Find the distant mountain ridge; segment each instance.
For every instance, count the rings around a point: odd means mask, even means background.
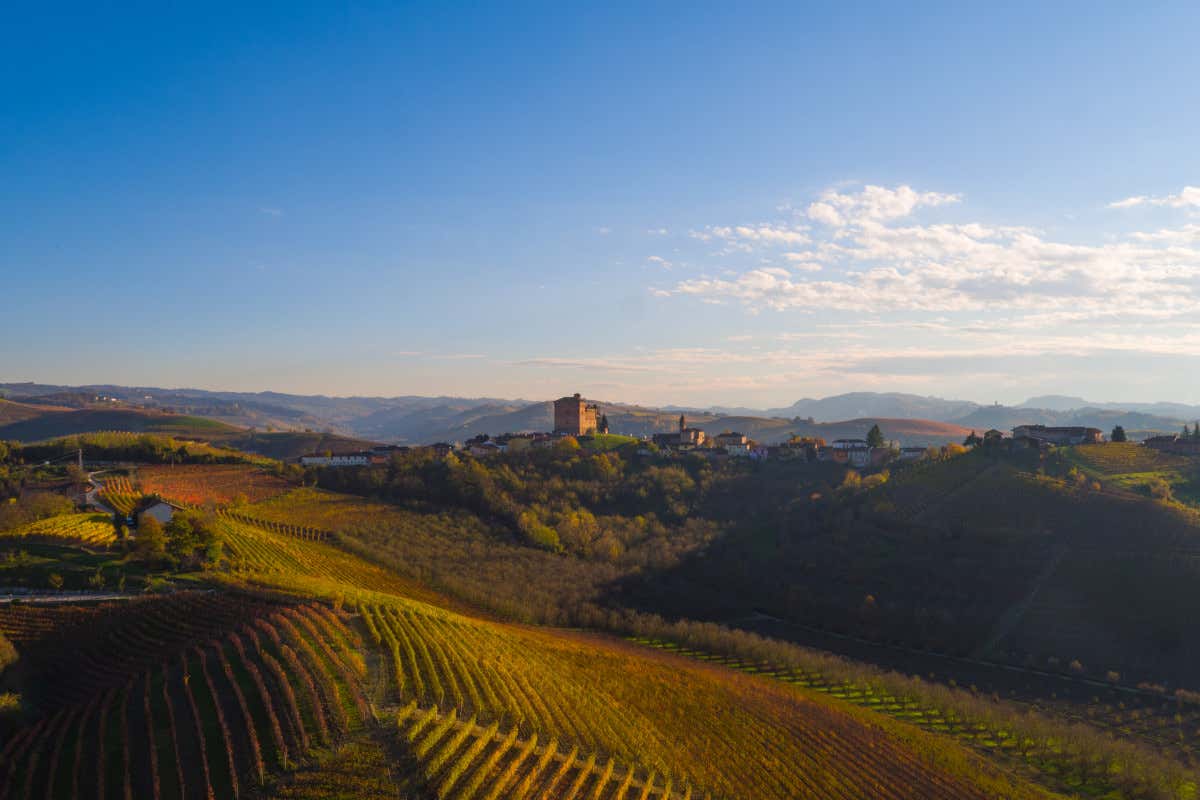
[[[0,397],[29,401],[19,409],[9,403],[8,414],[23,423],[8,433],[44,430],[30,419],[39,408],[68,407],[92,411],[113,405],[202,417],[257,431],[323,432],[361,440],[416,444],[440,441],[460,441],[475,435],[548,430],[553,426],[552,401],[438,396],[364,397],[305,396],[274,392],[256,393],[95,385],[78,387],[27,383],[0,384]],[[644,436],[674,429],[682,412],[694,424],[715,433],[733,429],[770,444],[794,434],[839,438],[862,435],[878,421],[887,436],[906,444],[939,444],[992,428],[1006,431],[1019,424],[1086,425],[1108,430],[1119,424],[1134,436],[1175,431],[1200,417],[1200,407],[1177,403],[1091,403],[1079,397],[1052,395],[1036,396],[1015,407],[902,393],[855,392],[816,399],[806,398],[781,408],[667,406],[652,408],[597,398],[615,432]]]

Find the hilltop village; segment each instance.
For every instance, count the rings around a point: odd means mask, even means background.
[[[480,434],[461,442],[442,442],[424,447],[440,457],[455,452],[478,458],[552,447],[569,437],[589,450],[635,445],[638,455],[668,458],[689,455],[713,460],[746,459],[751,461],[792,460],[840,464],[858,469],[878,469],[895,462],[908,462],[960,452],[965,448],[1043,449],[1052,447],[1102,443],[1110,439],[1099,428],[1080,426],[1017,425],[1007,434],[994,428],[978,435],[973,431],[961,445],[951,444],[940,447],[904,446],[888,438],[876,423],[863,438],[840,438],[827,441],[821,437],[793,435],[783,442],[767,446],[738,431],[724,430],[715,434],[689,424],[686,414],[680,414],[674,430],[638,437],[611,431],[608,419],[599,406],[576,393],[553,401],[553,430],[513,432],[498,435]],[[352,467],[385,464],[394,454],[418,448],[401,445],[382,445],[366,450],[340,454],[331,453],[303,455],[299,460],[302,466],[327,467]],[[1185,454],[1200,452],[1200,437],[1185,432],[1183,436],[1157,436],[1144,440],[1144,445],[1161,451]],[[1117,427],[1111,434],[1112,441],[1124,441],[1124,431]]]

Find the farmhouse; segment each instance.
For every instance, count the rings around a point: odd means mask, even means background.
[[[159,499],[140,511],[136,516],[139,522],[148,516],[155,519],[161,524],[165,525],[171,521],[176,511],[181,509],[180,508],[166,501]]]
[[[1084,427],[1050,427],[1042,425],[1021,425],[1013,428],[1013,439],[1024,439],[1031,440],[1041,445],[1074,445],[1104,442],[1103,432],[1096,428]]]

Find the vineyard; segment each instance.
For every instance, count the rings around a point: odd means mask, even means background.
[[[289,589],[316,596],[331,597],[362,592],[379,592],[434,599],[434,595],[382,568],[346,552],[331,544],[297,535],[289,535],[282,524],[275,523],[247,522],[248,518],[234,512],[223,511],[219,516],[219,522],[234,574],[253,583]]]
[[[128,676],[179,654],[193,643],[221,635],[243,621],[252,620],[274,610],[274,606],[251,595],[193,591],[158,597],[151,596],[91,605],[0,605],[0,630],[17,644],[29,668],[38,675],[36,699],[41,707],[51,709],[80,700],[123,683]]]
[[[97,548],[106,548],[116,543],[116,534],[111,518],[105,514],[79,513],[51,517],[31,523],[15,530],[0,534],[5,537],[24,538],[52,543]]]
[[[638,800],[642,798],[689,800],[694,796],[691,787],[676,787],[670,778],[660,778],[652,771],[640,776],[631,768],[619,767],[614,760],[599,761],[594,753],[584,758],[577,747],[561,747],[555,739],[540,744],[537,735],[521,740],[518,729],[501,730],[499,724],[482,725],[472,719],[459,719],[455,711],[440,713],[436,707],[421,711],[414,702],[398,713],[399,737],[416,756],[420,777],[438,798],[461,800],[496,800],[500,798],[561,797],[570,800]]]
[[[1166,469],[1186,468],[1196,464],[1193,460],[1185,456],[1160,452],[1152,448],[1130,442],[1122,443],[1110,442],[1108,443],[1077,446],[1071,449],[1071,454],[1083,464],[1101,474],[1112,475],[1151,472]]]
[[[911,797],[918,786],[923,797],[989,797],[979,785],[993,781],[1012,796],[1037,796],[972,762],[972,785],[947,770],[963,753],[884,720],[869,720],[838,705],[799,694],[790,687],[766,683],[590,637],[571,637],[470,619],[414,603],[391,603],[361,608],[369,639],[383,648],[391,695],[410,709],[400,725],[410,735],[414,725],[441,732],[448,754],[414,734],[411,739],[426,775],[443,797],[472,796],[494,770],[504,771],[532,740],[554,745],[560,752],[553,769],[543,763],[540,780],[551,796],[639,796],[645,790],[657,797],[713,794],[718,797]],[[619,795],[620,783],[636,771],[638,793]],[[527,753],[529,770],[540,760]]]
[[[268,499],[287,491],[291,487],[287,482],[256,466],[248,464],[231,464],[227,465],[196,465],[142,466],[138,468],[137,475],[141,490],[148,494],[154,494],[184,505],[200,505],[210,501],[223,506],[236,502],[256,502]]]
[[[1130,760],[1127,751],[1087,749],[1050,722],[1041,727],[1003,714],[971,716],[973,706],[960,699],[942,704],[887,681],[856,679],[822,664],[774,666],[750,658],[717,658],[654,639],[634,643],[586,633],[509,624],[451,610],[439,596],[342,548],[344,527],[365,524],[374,504],[300,489],[286,497],[321,512],[306,520],[284,499],[220,510],[215,517],[227,558],[195,578],[203,588],[108,602],[73,605],[0,605],[0,632],[21,654],[6,679],[17,682],[26,723],[0,741],[0,798],[307,798],[412,796],[464,800],[555,798],[602,800],[931,798],[1048,798],[1023,776],[1036,775],[1055,788],[1127,798],[1188,797],[1160,792],[1164,780],[1187,789],[1189,776],[1154,762]],[[133,488],[116,481],[114,493]]]
[[[309,527],[320,530],[337,531],[351,530],[363,526],[377,526],[384,520],[398,515],[396,507],[385,503],[373,502],[352,496],[315,489],[301,488],[256,504],[250,512],[256,519]]]
[[[668,640],[638,638],[638,643],[822,693],[956,740],[994,760],[1006,761],[1043,774],[1045,780],[1063,790],[1108,797],[1191,798],[1199,788],[1196,774],[1141,747],[1129,745],[1096,729],[1110,728],[1109,734],[1130,735],[1130,725],[1153,725],[1157,715],[1136,709],[1124,720],[1116,709],[1078,720],[1089,725],[1067,725],[1033,713],[1018,713],[982,699],[891,673],[884,673],[866,668],[854,669],[841,659],[792,648],[797,663],[788,666],[730,655],[717,655]],[[1185,709],[1177,702],[1168,704],[1175,712],[1181,744],[1183,735],[1180,713],[1188,712],[1195,735],[1200,709]],[[1138,705],[1133,697],[1120,703],[1123,711],[1127,704]],[[1157,730],[1148,730],[1150,740],[1157,739]]]
[[[331,611],[320,606],[302,605],[284,608],[244,624],[221,637],[201,641],[85,701],[67,706],[10,736],[0,752],[0,784],[5,798],[235,798],[252,794],[275,771],[292,768],[316,748],[334,747],[373,720],[362,691],[362,668],[352,648],[354,637]]]
[[[1175,499],[1194,504],[1200,504],[1200,459],[1176,454],[1165,453],[1134,443],[1107,443],[1095,445],[1084,445],[1071,448],[1064,453],[1066,463],[1076,466],[1087,475],[1097,478],[1106,485],[1141,494],[1150,494],[1152,485],[1157,484],[1170,486]]]
[[[127,517],[132,517],[145,497],[126,476],[114,476],[103,478],[103,488],[98,494],[99,499],[115,511]]]

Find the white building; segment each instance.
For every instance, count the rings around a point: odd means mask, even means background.
[[[300,463],[304,466],[320,466],[341,467],[366,466],[370,464],[371,459],[368,454],[353,454],[351,455],[311,456],[301,456]]]
[[[151,505],[139,512],[137,516],[139,521],[148,516],[157,520],[160,524],[165,525],[172,520],[177,507],[163,500],[158,500]]]

